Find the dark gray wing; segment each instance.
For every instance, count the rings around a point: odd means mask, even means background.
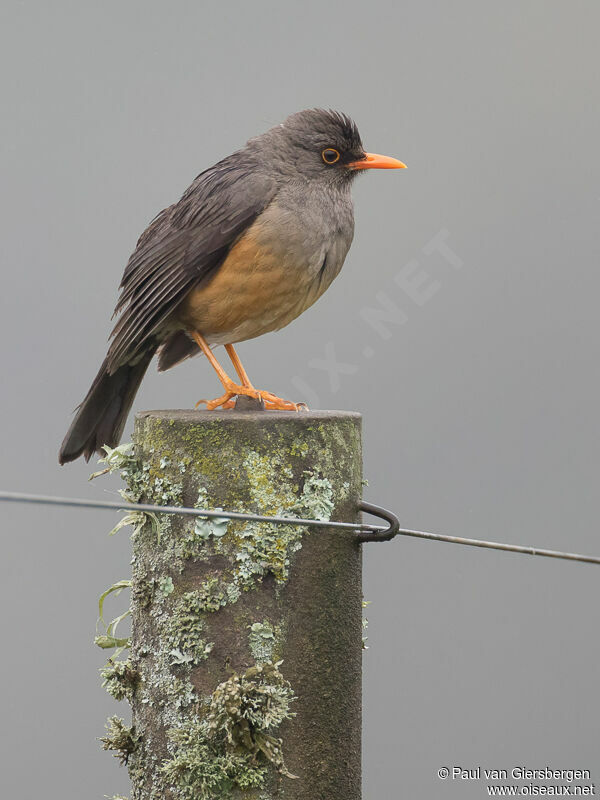
[[[191,289],[214,274],[239,236],[246,230],[272,200],[276,192],[276,180],[264,174],[243,150],[217,164],[198,176],[178,203],[160,213],[141,236],[125,270],[121,284],[121,293],[115,312],[119,317],[111,335],[112,339],[108,354],[109,370],[113,373],[121,364],[133,362],[147,347],[149,342]]]

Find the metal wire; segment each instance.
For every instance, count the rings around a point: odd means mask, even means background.
[[[300,526],[353,530],[362,534],[360,538],[363,542],[369,541],[369,534],[373,534],[373,540],[389,531],[389,527],[357,523],[263,515],[231,511],[215,510],[109,501],[99,501],[76,498],[67,498],[12,492],[0,491],[0,502],[11,502],[109,510],[161,513],[210,518],[222,518]],[[600,557],[538,548],[529,546],[516,545],[440,534],[416,530],[394,528],[393,534],[516,553],[596,564],[600,564]],[[365,504],[367,513],[376,513],[376,507]]]
[[[180,507],[108,501],[97,501],[84,499],[56,497],[9,492],[0,492],[0,501],[6,501],[75,507],[84,507],[111,510],[124,510],[159,513],[211,518],[223,518],[273,523],[278,524],[287,524],[357,530],[377,533],[387,530],[384,527],[359,523],[350,523],[322,520],[315,520],[287,517],[259,515],[248,513]]]

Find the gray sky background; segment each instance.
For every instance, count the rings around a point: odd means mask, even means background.
[[[333,106],[355,117],[367,149],[399,157],[410,166],[407,171],[371,173],[355,183],[357,234],[343,273],[320,302],[285,331],[239,346],[253,381],[295,399],[317,399],[320,407],[358,410],[364,413],[366,497],[396,510],[405,526],[598,554],[598,495],[599,93],[599,4],[582,0],[333,2],[21,2],[5,0],[0,10],[2,302],[0,347],[3,378],[1,488],[88,497],[113,497],[117,482],[87,484],[91,465],[57,466],[56,454],[74,406],[82,399],[103,356],[120,275],[137,237],[155,213],[178,198],[197,173],[291,112],[309,106]],[[364,798],[484,798],[485,784],[438,780],[440,766],[590,768],[599,784],[597,568],[410,540],[365,549],[365,596],[372,601],[364,687]],[[92,646],[98,594],[128,572],[128,535],[106,539],[116,518],[97,512],[0,507],[3,551],[0,574],[3,617],[1,794],[14,800],[42,797],[60,800],[128,793],[127,775],[98,744],[106,715],[119,710],[100,687],[101,652]],[[188,406],[220,389],[208,365],[198,358],[166,374],[148,373],[134,409]],[[427,272],[418,304],[397,283],[415,268]],[[364,319],[383,302],[394,310],[384,332]],[[347,366],[340,376],[318,368],[332,354]],[[455,256],[453,265],[433,246],[444,235]]]

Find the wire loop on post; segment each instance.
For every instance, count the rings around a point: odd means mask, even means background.
[[[400,523],[397,517],[390,511],[381,507],[365,502],[361,502],[359,508],[364,512],[372,515],[384,520],[389,523],[388,528],[380,531],[363,531],[357,534],[358,541],[362,543],[388,541],[400,533]]]

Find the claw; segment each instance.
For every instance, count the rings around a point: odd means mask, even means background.
[[[194,408],[198,408],[202,404],[206,404],[208,410],[213,410],[219,406],[223,408],[233,408],[235,405],[234,401],[230,398],[229,394],[225,394],[219,398],[210,401],[206,399],[202,399],[197,401]]]
[[[263,400],[266,409],[273,410],[286,410],[299,411],[303,404],[298,404],[282,399],[270,392],[262,391],[258,391],[252,387],[248,387],[236,384],[231,381],[224,385],[226,392],[221,396],[213,400],[208,401],[204,399],[198,401],[196,407],[203,403],[206,404],[207,410],[213,410],[219,407],[224,408],[231,408],[235,407],[234,397],[238,396],[246,396]]]

